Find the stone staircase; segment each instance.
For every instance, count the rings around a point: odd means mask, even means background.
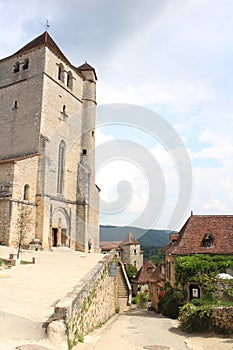
[[[132,293],[130,284],[128,280],[126,272],[124,268],[123,264],[119,264],[117,268],[117,290],[118,304],[120,308],[121,311],[123,311],[127,310],[129,305],[131,302],[131,295]]]

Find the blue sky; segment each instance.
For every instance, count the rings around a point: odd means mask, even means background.
[[[233,202],[233,139],[232,135],[233,123],[233,76],[232,72],[233,52],[233,2],[229,0],[218,1],[202,0],[118,0],[81,0],[14,1],[0,0],[0,20],[1,26],[0,49],[0,57],[3,58],[11,54],[45,30],[46,18],[50,23],[49,33],[72,63],[78,66],[86,60],[95,67],[98,77],[97,96],[99,105],[117,103],[126,103],[148,108],[163,117],[177,133],[184,144],[192,165],[192,193],[189,204],[182,208],[183,212],[173,229],[178,228],[193,210],[195,214],[232,214]],[[116,158],[97,168],[97,183],[102,188],[101,195],[103,207],[125,193],[130,194],[129,200],[121,200],[125,207],[115,213],[101,213],[101,223],[124,225],[137,223],[138,216],[145,211],[152,190],[148,184],[147,170],[141,169],[138,162]],[[177,172],[177,165],[165,145],[145,131],[119,125],[106,128],[100,126],[97,131],[97,145],[123,139],[142,147],[151,154],[159,165],[162,173],[166,192],[159,214],[153,222],[153,226],[159,228],[167,228],[180,190]],[[128,183],[130,190],[119,191],[116,185],[124,180]],[[143,219],[139,225],[144,227],[149,223]],[[153,206],[157,206],[156,197]]]

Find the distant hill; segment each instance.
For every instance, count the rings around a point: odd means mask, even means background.
[[[124,227],[118,226],[100,225],[100,241],[122,241],[130,231],[140,243],[141,245],[146,246],[153,246],[162,247],[166,245],[170,242],[169,236],[173,231],[164,230],[148,229],[144,229],[136,227],[126,226]]]

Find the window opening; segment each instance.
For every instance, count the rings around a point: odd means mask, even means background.
[[[19,65],[20,67],[19,62],[16,62],[14,65],[14,73],[20,72],[19,71]]]
[[[27,58],[24,62],[23,66],[23,70],[24,70],[28,69],[29,65],[29,61]]]
[[[82,152],[83,155],[86,155],[87,154],[87,150],[85,149],[83,149]]]
[[[25,200],[29,200],[30,198],[30,187],[27,183],[24,187],[23,199]]]
[[[61,194],[63,193],[64,168],[65,153],[65,149],[66,147],[64,142],[63,139],[60,143],[59,148],[58,165],[58,173],[57,188],[57,192]]]
[[[13,109],[17,109],[18,107],[18,103],[16,99],[13,104]]]

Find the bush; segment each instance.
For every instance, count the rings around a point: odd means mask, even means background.
[[[193,305],[195,304],[190,303],[185,305],[180,309],[179,317],[180,323],[180,328],[184,331],[191,333],[206,331],[209,331],[211,328],[211,320],[210,313],[211,315],[210,306],[205,305],[197,306]]]
[[[165,294],[159,302],[158,305],[158,311],[163,314],[162,315],[175,319],[177,319],[179,314],[179,308],[185,303],[183,302],[184,298],[183,294],[181,291],[171,288],[165,293]]]
[[[2,267],[3,261],[0,257],[0,267],[1,265]]]
[[[146,307],[146,304],[148,300],[148,297],[146,293],[145,292],[142,292],[138,293],[138,295],[132,299],[132,303],[135,304],[139,305],[137,306],[141,308]]]

